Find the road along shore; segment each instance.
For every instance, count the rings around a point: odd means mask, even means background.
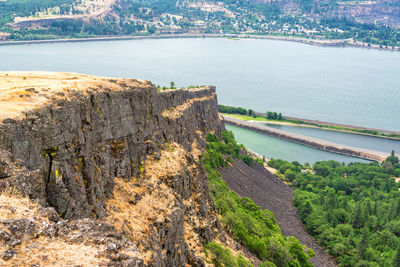
[[[225,123],[236,126],[252,130],[257,132],[275,137],[292,142],[298,143],[304,145],[326,151],[365,159],[373,161],[381,162],[389,156],[389,154],[384,152],[364,149],[338,144],[331,142],[315,138],[293,133],[275,129],[271,127],[266,126],[260,123],[250,122],[232,118],[223,115]]]

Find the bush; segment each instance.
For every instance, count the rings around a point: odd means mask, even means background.
[[[240,107],[227,106],[223,105],[218,105],[219,111],[220,112],[222,113],[233,114],[247,115],[248,111],[244,108]]]
[[[210,242],[204,246],[204,249],[207,259],[210,259],[211,263],[218,267],[218,266],[231,267],[249,267],[253,265],[240,254],[239,255],[238,257],[233,256],[230,250],[214,242]]]

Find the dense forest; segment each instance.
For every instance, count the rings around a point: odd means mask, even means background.
[[[400,176],[400,168],[399,159],[393,153],[381,164],[375,162],[369,163],[351,163],[347,165],[334,161],[317,162],[311,167],[307,164],[303,166],[297,162],[290,163],[282,160],[271,159],[267,165],[277,169],[281,177],[295,189],[293,203],[298,208],[299,214],[307,229],[328,252],[337,259],[340,266],[400,266],[400,195],[399,186],[393,177]]]
[[[231,131],[226,131],[222,133],[222,140],[219,140],[217,136],[213,134],[208,134],[206,138],[208,143],[206,148],[207,152],[202,159],[208,173],[209,187],[222,223],[226,231],[233,236],[236,241],[249,248],[263,262],[260,266],[264,267],[281,266],[313,266],[308,261],[314,254],[311,248],[307,250],[296,238],[283,236],[271,212],[267,210],[262,210],[250,199],[246,197],[240,197],[234,192],[229,190],[225,182],[218,171],[218,167],[225,167],[235,159],[243,160],[247,165],[257,164],[261,164],[248,155],[247,155],[243,146],[237,144]],[[250,264],[241,257],[232,257],[228,250],[214,243],[211,243],[205,246],[206,253],[211,259],[215,266],[249,266]]]

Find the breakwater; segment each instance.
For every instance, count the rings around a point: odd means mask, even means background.
[[[236,126],[252,130],[257,132],[275,137],[281,139],[297,143],[322,150],[335,153],[356,157],[379,162],[382,162],[389,154],[384,152],[365,149],[358,148],[339,144],[315,138],[293,133],[275,129],[271,127],[266,126],[260,123],[245,121],[224,116],[225,123]]]

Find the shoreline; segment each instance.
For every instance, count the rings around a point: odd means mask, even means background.
[[[364,43],[359,42],[353,43],[349,43],[349,39],[335,39],[331,40],[325,39],[309,39],[302,37],[267,35],[236,34],[199,34],[171,34],[149,35],[108,36],[104,36],[84,38],[64,38],[56,39],[34,40],[12,41],[0,41],[0,46],[15,45],[37,44],[46,43],[63,43],[84,42],[107,41],[132,40],[157,39],[170,39],[193,38],[236,38],[240,40],[252,39],[259,40],[272,40],[294,42],[324,47],[348,47],[383,50],[396,52],[400,52],[400,47],[391,48],[379,47],[379,45],[372,44],[368,46]]]
[[[327,131],[331,131],[344,133],[358,135],[368,136],[378,138],[387,139],[396,141],[400,141],[400,139],[399,138],[384,136],[371,134],[347,130],[343,130],[332,128],[327,128],[304,124],[298,124],[281,122],[277,122],[271,121],[272,122],[265,121],[267,122],[259,121],[255,121],[253,122],[260,123],[270,124],[277,125],[281,125],[293,127],[297,127],[310,128],[322,130]],[[331,124],[334,126],[337,124]],[[357,129],[359,128],[354,128]]]
[[[368,127],[358,126],[347,124],[346,124],[331,122],[317,120],[300,118],[297,117],[283,116],[285,119],[292,120],[296,120],[303,121],[309,123],[320,124],[324,125],[337,126],[347,128],[351,128],[361,130],[369,130],[376,131],[384,133],[387,133],[400,134],[400,132],[395,130],[389,130],[374,128]],[[375,136],[377,135],[368,134],[366,135],[370,135]],[[382,136],[377,136],[378,137],[384,137]],[[363,133],[361,134],[365,134],[367,133]],[[320,127],[315,127],[318,128]]]
[[[400,135],[399,131],[365,127],[361,126],[357,126],[345,124],[330,122],[308,119],[287,116],[283,116],[284,119],[289,120],[295,120],[305,122],[305,123],[297,123],[292,122],[288,121],[264,120],[246,120],[239,118],[235,117],[235,115],[240,116],[239,114],[235,114],[221,113],[223,116],[227,116],[232,118],[250,122],[251,121],[258,123],[265,124],[284,125],[294,127],[298,127],[311,128],[329,131],[341,132],[346,133],[360,135],[369,136],[379,138],[387,139],[396,141],[400,141],[400,138],[396,137],[386,136],[362,132],[326,127],[320,127],[313,125],[305,124],[307,123],[324,125],[329,126],[335,126],[352,129],[359,130],[359,131],[368,130],[375,131],[386,134],[395,134]],[[265,116],[264,113],[255,112],[257,116]]]
[[[311,137],[310,137],[275,129],[267,126],[240,120],[225,116],[224,117],[224,122],[228,124],[236,126],[254,131],[288,141],[311,147],[325,151],[350,156],[361,158],[373,161],[382,162],[390,154],[380,151],[376,151],[364,149],[342,145],[327,141]]]

